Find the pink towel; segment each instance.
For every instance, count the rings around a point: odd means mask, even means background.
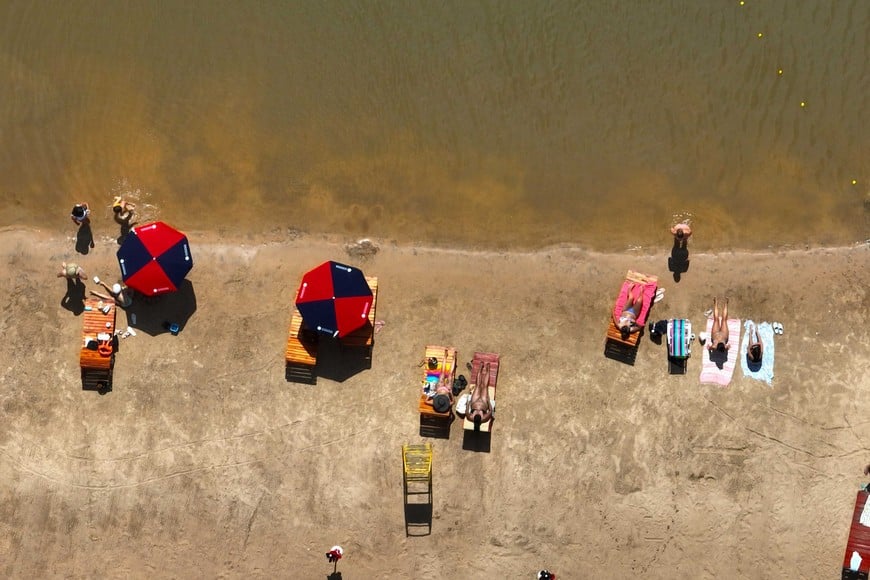
[[[706,326],[707,342],[704,346],[703,361],[700,377],[700,383],[708,383],[717,384],[724,387],[730,383],[736,364],[738,353],[740,349],[740,319],[728,319],[729,338],[728,342],[730,346],[727,352],[727,358],[723,363],[720,352],[708,350],[710,335],[712,328],[712,318],[708,318]],[[721,363],[722,368],[718,367]]]
[[[642,308],[636,319],[636,323],[642,327],[645,323],[654,299],[657,288],[657,281],[651,281],[643,285],[643,303]],[[622,312],[625,304],[627,301],[629,288],[633,285],[637,285],[640,283],[625,279],[615,304],[613,312],[614,316],[618,319]]]

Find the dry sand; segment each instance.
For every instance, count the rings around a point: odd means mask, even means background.
[[[477,253],[388,246],[362,264],[346,255],[340,243],[324,237],[230,239],[191,233],[196,265],[190,276],[199,307],[179,336],[139,334],[120,343],[113,392],[103,395],[81,389],[77,357],[82,321],[60,305],[66,287],[54,274],[59,261],[76,257],[90,275],[109,279],[117,270],[114,240],[101,238],[88,256],[76,256],[72,241],[55,233],[10,229],[0,232],[5,308],[0,316],[3,420],[0,429],[0,573],[3,577],[176,578],[213,577],[325,578],[332,570],[323,553],[338,542],[347,554],[338,566],[343,578],[530,578],[543,566],[566,578],[838,578],[853,504],[870,443],[867,310],[870,255],[867,247],[745,254],[693,255],[690,270],[677,285],[667,272],[667,255],[603,255],[562,248],[529,253]],[[627,268],[658,274],[667,292],[652,318],[689,317],[699,326],[714,294],[730,296],[733,316],[783,322],[786,334],[777,337],[774,386],[744,378],[739,367],[729,388],[699,385],[700,348],[697,344],[686,376],[668,376],[664,348],[643,337],[635,367],[603,357],[603,341],[610,309]],[[416,405],[424,345],[453,344],[464,362],[478,349],[502,354],[496,426],[489,453],[464,450],[461,423],[454,422],[450,439],[435,441],[434,514],[430,536],[405,537],[400,445],[420,440]],[[283,351],[294,287],[305,270],[328,258],[356,263],[380,279],[378,317],[387,323],[377,337],[372,367],[339,382],[321,378],[315,387],[284,382]]]

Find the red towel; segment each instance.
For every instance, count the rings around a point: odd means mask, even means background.
[[[636,319],[636,323],[641,326],[645,324],[657,290],[657,281],[650,281],[643,285],[643,303],[642,308]],[[622,312],[625,304],[628,298],[628,292],[631,287],[640,283],[625,279],[615,304],[613,312],[614,316],[618,319]]]

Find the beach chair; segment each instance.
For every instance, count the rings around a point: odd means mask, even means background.
[[[287,343],[285,349],[285,380],[290,381],[309,384],[316,384],[316,373],[318,338],[317,333],[305,327],[301,314],[295,306],[295,296],[292,311]]]
[[[851,521],[842,567],[842,580],[867,580],[870,569],[870,505],[866,502],[870,496],[865,489],[861,489],[857,494]]]
[[[423,385],[418,404],[418,410],[420,417],[420,435],[426,437],[449,438],[449,430],[453,418],[452,409],[442,412],[436,411],[432,403],[435,387],[442,378],[442,374],[446,374],[443,380],[452,387],[456,370],[457,350],[451,347],[437,346],[426,346],[423,370]],[[429,360],[437,361],[432,369],[428,364]]]
[[[490,433],[494,422],[494,418],[496,394],[496,385],[498,376],[499,364],[499,355],[494,353],[486,353],[476,352],[473,357],[471,375],[473,381],[478,375],[479,370],[486,362],[490,363],[489,387],[488,388],[489,398],[493,407],[493,417],[488,422],[480,424],[479,431],[483,433]],[[467,414],[463,422],[463,426],[464,430],[474,432],[476,427],[473,422],[468,420]],[[473,392],[476,386],[472,383],[469,387],[469,393]]]
[[[630,364],[634,364],[638,344],[655,298],[658,280],[656,276],[647,275],[629,270],[622,285],[610,317],[605,343],[605,356]],[[622,334],[613,319],[613,315],[621,314],[628,298],[628,291],[632,284],[640,284],[644,286],[642,308],[635,321],[642,329],[623,339]]]
[[[687,361],[691,353],[691,345],[694,337],[690,320],[685,319],[670,319],[667,323],[667,338],[669,369],[670,374],[685,374],[687,371]]]
[[[402,449],[404,501],[406,525],[406,535],[410,535],[411,526],[427,526],[431,533],[432,509],[432,474],[433,452],[432,444],[427,442],[420,444],[403,444]]]
[[[85,302],[85,310],[83,314],[83,326],[80,353],[80,364],[82,385],[83,389],[96,390],[103,392],[111,391],[117,341],[115,330],[117,308],[113,300],[99,300],[95,298],[88,298]]]

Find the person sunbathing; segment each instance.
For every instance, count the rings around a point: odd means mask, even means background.
[[[466,416],[468,420],[473,422],[475,431],[479,431],[481,425],[491,420],[493,415],[493,411],[488,391],[490,376],[490,363],[487,362],[479,367],[475,383],[475,387],[471,395]]]
[[[722,353],[726,352],[730,348],[729,339],[729,332],[727,323],[728,301],[727,297],[722,311],[720,314],[718,303],[718,299],[714,297],[714,304],[713,321],[710,336],[710,341],[706,347],[711,351],[715,349]]]
[[[622,310],[618,316],[614,313],[613,320],[622,333],[622,338],[625,339],[631,334],[640,330],[642,326],[637,324],[637,318],[641,311],[643,306],[643,285],[631,284],[628,290],[627,298]],[[635,289],[639,290],[636,296],[633,294]]]
[[[446,371],[448,354],[445,350],[444,357],[445,364],[435,388],[434,393],[428,401],[432,406],[436,412],[445,413],[449,411],[454,401],[453,394],[453,387],[448,378],[453,374]],[[431,357],[428,361],[429,369],[437,369],[439,362],[436,357]]]
[[[757,326],[753,322],[750,326],[747,332],[748,336],[747,357],[748,363],[759,364],[762,362],[763,350],[763,344],[759,335]]]

